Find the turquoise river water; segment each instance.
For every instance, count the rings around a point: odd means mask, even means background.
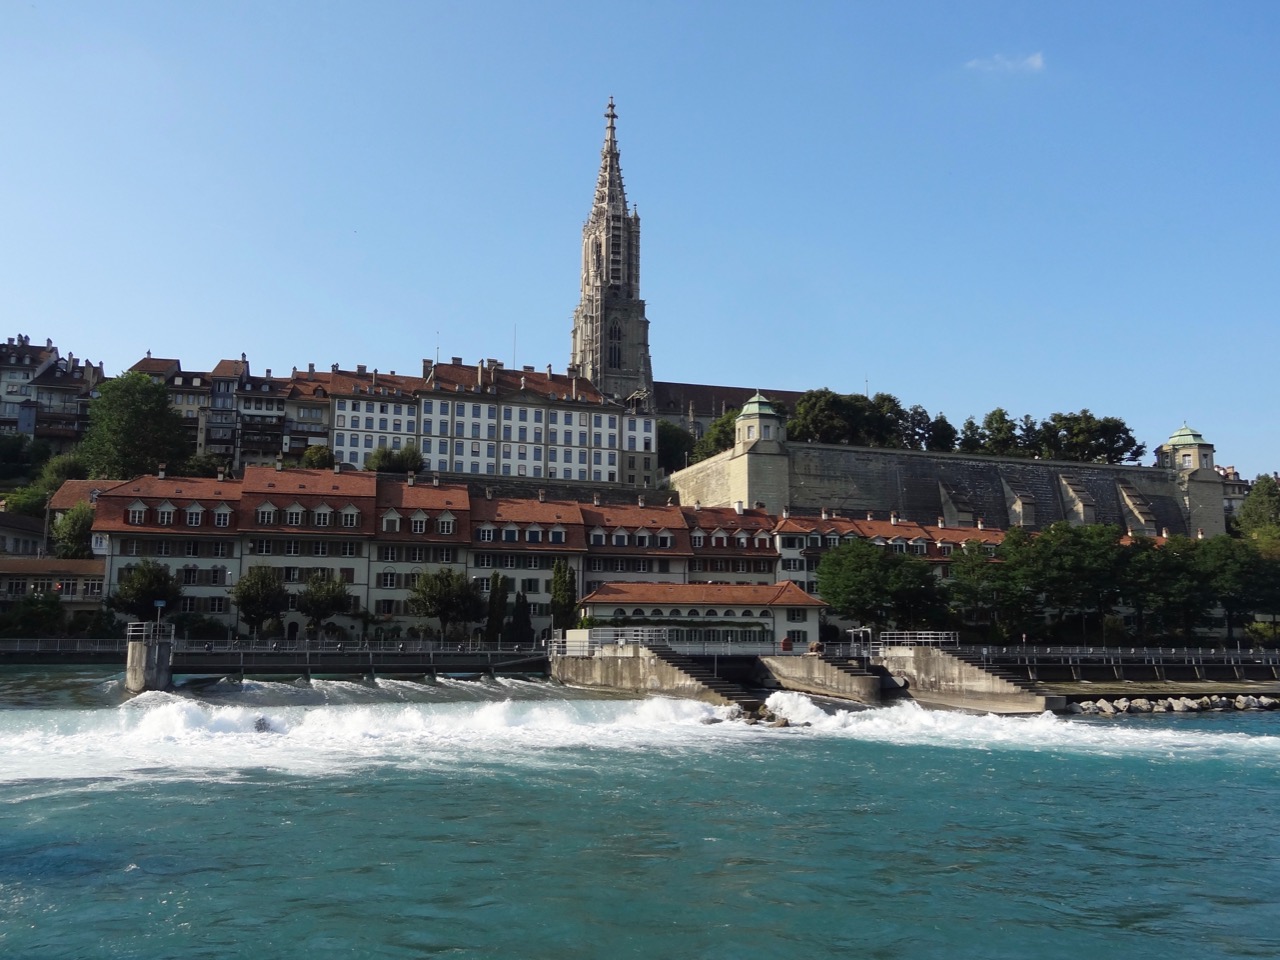
[[[1135,957],[1167,952],[1199,957],[1280,957],[1280,715],[1179,715],[1115,719],[999,718],[932,712],[905,705],[857,712],[777,693],[769,704],[799,725],[784,729],[706,722],[721,712],[690,700],[617,698],[530,682],[221,683],[202,691],[124,697],[117,674],[82,670],[0,672],[0,955],[6,958],[451,957],[574,958],[1028,958]]]

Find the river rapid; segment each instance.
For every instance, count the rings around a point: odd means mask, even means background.
[[[204,689],[126,697],[118,675],[97,670],[0,671],[0,954],[7,958],[446,957],[592,958],[1057,958],[1185,952],[1201,958],[1280,956],[1280,713],[1011,718],[925,711],[910,705],[855,711],[788,693],[773,694],[768,705],[794,725],[779,729],[725,720],[726,711],[688,700],[616,697],[527,681],[220,683]]]

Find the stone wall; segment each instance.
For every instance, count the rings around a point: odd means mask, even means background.
[[[811,656],[759,657],[760,666],[766,674],[760,678],[767,686],[770,680],[783,689],[851,700],[867,705],[879,705],[881,682],[878,676],[855,676],[846,673],[817,657]]]

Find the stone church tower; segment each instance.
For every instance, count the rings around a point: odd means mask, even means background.
[[[645,302],[639,296],[640,224],[638,213],[628,209],[615,136],[616,111],[611,97],[606,112],[607,123],[601,163],[592,209],[583,229],[581,283],[581,298],[573,320],[571,364],[603,392],[635,409],[650,410],[654,399]]]

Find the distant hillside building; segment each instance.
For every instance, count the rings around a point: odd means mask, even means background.
[[[833,510],[845,515],[889,511],[903,519],[949,527],[972,527],[982,521],[999,528],[1018,526],[1038,529],[1058,521],[1114,524],[1136,535],[1213,535],[1225,532],[1222,477],[1213,469],[1213,446],[1185,427],[1158,449],[1159,466],[1111,465],[926,452],[793,442],[786,438],[786,421],[763,395],[755,395],[737,417],[734,447],[672,475],[671,482],[684,503],[758,506],[771,512]]]

